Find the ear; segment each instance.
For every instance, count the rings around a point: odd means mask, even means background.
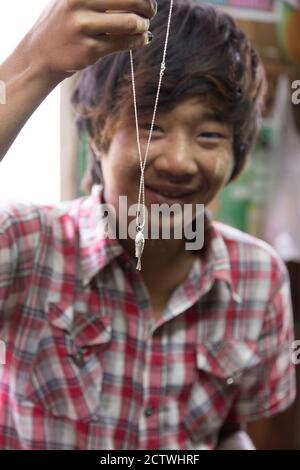
[[[97,161],[100,162],[101,160],[101,154],[96,145],[93,139],[89,136],[88,139],[89,144],[95,156]]]
[[[88,150],[88,156],[87,167],[84,175],[80,184],[80,188],[83,193],[90,194],[93,184],[104,184],[104,180],[102,172],[101,161],[101,154],[97,148],[92,138],[88,136],[88,141],[89,145]]]

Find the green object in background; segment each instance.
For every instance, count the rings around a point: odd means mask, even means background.
[[[79,139],[78,152],[78,158],[77,189],[78,197],[85,196],[86,194],[82,192],[80,188],[81,182],[85,173],[87,169],[88,161],[88,138],[86,133],[82,133]]]
[[[221,221],[243,231],[251,233],[255,235],[259,235],[262,212],[264,207],[270,178],[268,178],[269,172],[268,168],[272,154],[272,145],[275,139],[272,129],[266,125],[261,130],[258,140],[248,165],[237,179],[224,188],[221,192],[218,198],[219,206],[216,212],[216,218]]]
[[[247,231],[248,225],[248,212],[251,204],[251,200],[249,192],[251,177],[251,171],[247,169],[241,175],[237,181],[231,183],[226,187],[224,188],[219,197],[219,208],[217,212],[217,219],[243,231]]]

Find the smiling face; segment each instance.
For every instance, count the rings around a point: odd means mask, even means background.
[[[183,100],[170,111],[165,113],[157,113],[144,174],[145,186],[145,203],[150,213],[150,203],[165,203],[169,205],[175,202],[192,204],[194,209],[195,204],[209,204],[218,192],[229,179],[233,166],[233,139],[231,126],[227,123],[222,122],[214,112],[197,97]],[[140,167],[135,124],[134,120],[124,124],[122,119],[122,124],[115,128],[108,152],[102,155],[102,170],[104,182],[104,200],[115,207],[118,213],[119,196],[127,196],[128,207],[138,202],[140,178]],[[152,116],[139,118],[139,127],[142,159],[145,156]]]

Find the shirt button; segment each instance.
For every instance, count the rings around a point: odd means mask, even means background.
[[[227,384],[231,385],[237,382],[242,375],[242,372],[241,371],[237,371],[233,376],[227,378],[226,380]]]
[[[147,407],[144,411],[145,416],[148,417],[152,416],[155,412],[155,409],[152,407]]]
[[[80,350],[79,349],[74,357],[74,361],[77,366],[81,368],[82,367],[86,364],[85,363],[83,352]]]
[[[125,263],[125,269],[127,272],[131,272],[132,270],[132,266],[131,262],[127,261]]]

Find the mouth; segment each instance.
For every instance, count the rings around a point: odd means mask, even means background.
[[[147,192],[149,202],[160,203],[160,204],[164,203],[171,204],[177,203],[182,204],[190,202],[193,198],[195,194],[196,190],[191,190],[183,191],[176,188],[172,189],[166,188],[158,188],[145,184],[145,189]]]

